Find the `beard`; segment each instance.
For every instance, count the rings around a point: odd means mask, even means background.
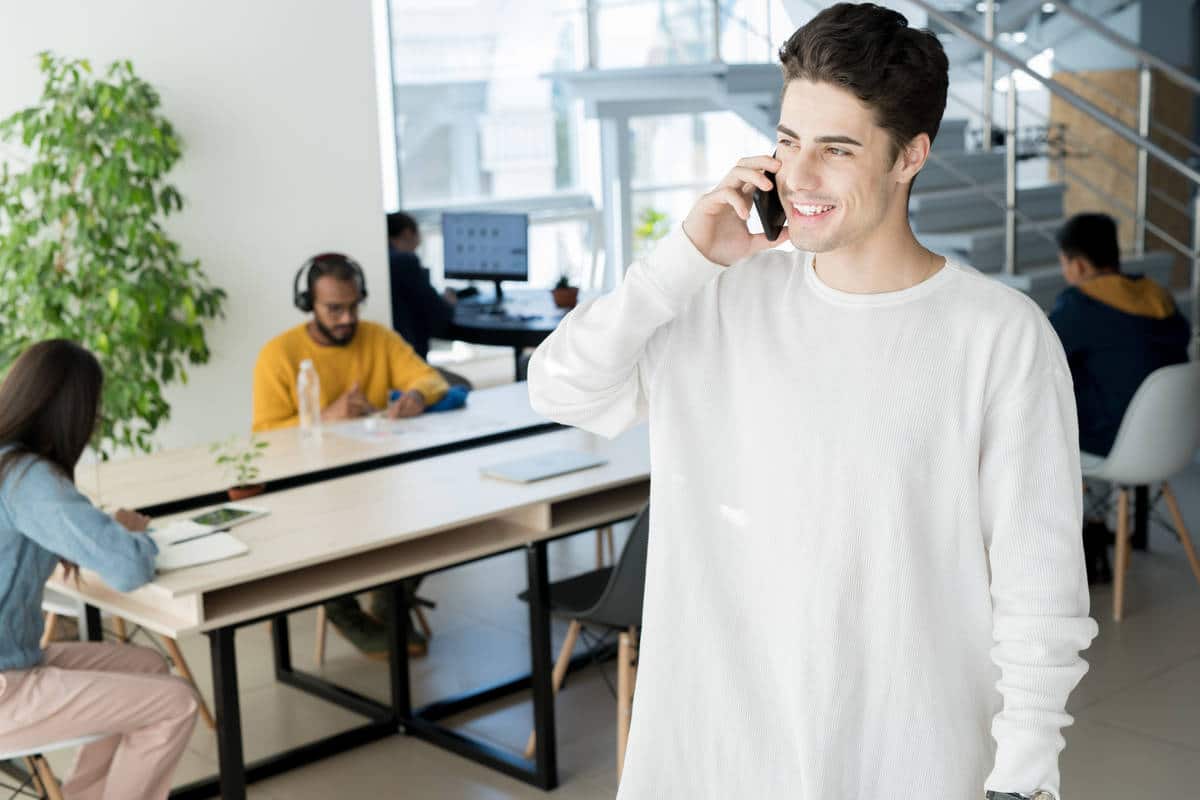
[[[342,326],[332,329],[324,325],[319,319],[314,317],[315,324],[319,331],[330,341],[336,346],[344,347],[350,343],[354,337],[357,327],[357,323],[353,323],[349,325]],[[340,334],[335,331],[342,330]]]

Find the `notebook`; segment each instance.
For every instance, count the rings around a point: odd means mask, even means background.
[[[606,464],[608,460],[591,454],[574,451],[553,451],[481,468],[482,474],[488,477],[519,483],[528,483]]]
[[[160,529],[153,530],[150,535],[159,549],[155,565],[159,573],[208,563],[242,555],[249,551],[248,546],[225,530],[213,530],[211,526],[202,525],[186,520],[180,520]]]

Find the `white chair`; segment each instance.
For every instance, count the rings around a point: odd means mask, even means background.
[[[1123,418],[1112,449],[1107,458],[1081,452],[1081,464],[1084,477],[1108,481],[1118,487],[1118,512],[1114,574],[1113,617],[1116,622],[1122,620],[1126,571],[1130,560],[1129,494],[1134,487],[1161,483],[1160,495],[1165,499],[1174,523],[1174,532],[1183,546],[1196,579],[1200,584],[1200,564],[1189,533],[1185,526],[1174,495],[1167,481],[1190,464],[1200,445],[1200,361],[1160,368],[1149,375],[1135,393]]]
[[[29,779],[20,786],[14,787],[0,784],[0,787],[20,793],[24,792],[26,786],[30,786],[41,797],[51,800],[63,800],[61,787],[43,754],[59,750],[78,747],[104,738],[104,734],[96,734],[12,751],[0,752],[0,762],[23,760],[29,772]]]

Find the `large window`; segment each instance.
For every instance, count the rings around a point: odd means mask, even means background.
[[[586,116],[583,101],[571,98],[556,73],[710,63],[718,56],[729,62],[769,61],[790,28],[780,0],[404,0],[377,0],[377,18],[386,18],[377,41],[382,74],[391,74],[391,87],[382,86],[381,108],[391,109],[381,127],[385,177],[385,207],[415,211],[425,236],[421,256],[436,281],[441,281],[440,211],[465,207],[530,212],[530,284],[547,285],[564,272],[588,286],[603,260],[602,179],[599,122]],[[731,111],[631,118],[632,206],[628,211],[638,250],[669,225],[678,224],[699,192],[714,184],[738,156],[768,149],[769,141]]]

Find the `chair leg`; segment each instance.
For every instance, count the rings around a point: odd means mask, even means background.
[[[431,628],[422,608],[418,605],[413,605],[412,608],[417,624],[426,640],[432,639],[433,635]]]
[[[1185,525],[1173,492],[1167,483],[1163,483],[1162,491],[1173,519],[1180,542],[1184,548],[1194,575],[1200,584],[1200,560],[1197,556],[1190,534]]]
[[[57,626],[58,614],[54,612],[47,612],[45,616],[43,633],[39,643],[41,648],[45,649],[52,640]]]
[[[44,757],[40,755],[36,755],[32,759],[36,767],[37,774],[40,779],[42,784],[42,788],[47,800],[64,800],[58,781],[49,766]]]
[[[627,631],[619,633],[618,646],[617,693],[617,775],[619,782],[623,771],[624,761],[630,726],[635,675],[634,666],[636,647],[635,643],[636,629],[631,628]]]
[[[114,625],[117,636],[122,643],[129,643],[129,638],[127,631],[126,622],[123,618],[118,616],[113,618]]]
[[[612,526],[608,526],[604,529],[607,546],[609,563],[616,565],[615,542],[615,536]]]
[[[1122,486],[1118,489],[1117,518],[1117,531],[1114,549],[1115,563],[1114,570],[1113,619],[1118,622],[1122,621],[1124,598],[1125,582],[1130,550],[1129,543],[1129,490]]]
[[[200,693],[195,680],[185,659],[175,639],[167,637],[162,637],[165,645],[169,652],[177,670],[196,690],[200,714],[206,724],[211,730],[215,730],[215,721],[207,704]]]
[[[29,780],[30,786],[38,796],[44,797],[46,793],[41,782],[36,757],[27,756],[23,760],[26,767],[29,773]]]
[[[571,656],[582,626],[578,620],[571,620],[564,643],[560,651],[552,673],[552,694],[556,696],[561,687],[570,664]],[[524,758],[529,759],[533,758],[536,742],[536,731],[531,731],[524,752]]]
[[[314,659],[317,666],[323,666],[325,659],[325,653],[328,631],[328,621],[326,608],[322,605],[317,608],[316,626],[314,650]]]

